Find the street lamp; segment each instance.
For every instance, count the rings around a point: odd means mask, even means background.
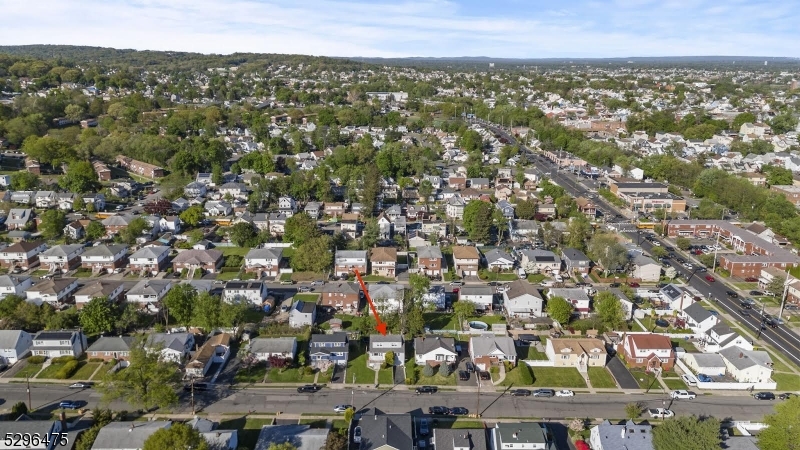
[[[717,235],[715,247],[714,252],[714,259],[712,267],[712,273],[715,272],[716,265],[717,259],[717,254],[719,246],[719,241],[721,233],[721,226],[717,226]],[[725,211],[728,211],[725,209],[723,209],[722,216],[721,220],[724,220],[725,216]]]

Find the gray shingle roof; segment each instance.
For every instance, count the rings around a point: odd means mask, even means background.
[[[698,302],[697,302],[684,309],[684,313],[690,318],[698,324],[708,319],[712,314],[707,310]]]
[[[246,254],[245,259],[276,259],[280,260],[282,256],[283,249],[279,248],[265,248],[263,249],[252,249]]]
[[[144,442],[153,434],[160,429],[167,428],[172,425],[170,421],[149,421],[147,422],[112,422],[101,428],[93,445],[91,450],[139,449],[144,446]]]
[[[366,450],[387,449],[394,448],[404,450],[414,448],[412,435],[413,427],[411,416],[408,414],[380,414],[363,416],[359,424],[362,430],[361,450]]]
[[[291,353],[294,346],[296,345],[297,339],[296,337],[278,337],[274,338],[257,338],[250,341],[249,349],[251,353],[257,354],[262,353]]]
[[[41,257],[42,256],[66,257],[77,250],[83,248],[83,245],[79,244],[74,244],[72,245],[58,245],[48,249],[41,253]]]
[[[161,257],[164,253],[168,253],[170,250],[170,248],[165,246],[149,246],[140,249],[131,255],[131,259],[142,258],[150,258],[157,259]]]
[[[418,258],[435,259],[442,259],[442,253],[440,247],[436,246],[424,246],[416,248]]]
[[[733,346],[720,350],[718,353],[735,367],[740,370],[755,366],[770,367],[771,369],[773,362],[769,354],[765,351],[747,350],[737,346]]]
[[[453,338],[431,335],[429,336],[414,338],[414,346],[416,354],[426,354],[432,351],[440,348],[455,353],[455,341]]]
[[[12,349],[16,348],[17,343],[21,337],[21,336],[24,331],[20,330],[0,330],[0,349]]]
[[[95,256],[111,257],[122,251],[127,249],[127,245],[97,245],[99,246],[92,247],[86,250],[82,255],[86,257]]]
[[[507,336],[474,336],[470,339],[470,343],[472,354],[476,357],[488,355],[498,350],[509,357],[516,358],[516,350],[513,339]]]
[[[604,420],[598,427],[598,432],[603,449],[649,450],[653,450],[652,435],[652,428],[650,425],[642,424],[637,425],[630,420],[623,425],[613,425],[608,420]]]
[[[135,339],[134,337],[126,336],[103,336],[96,341],[86,350],[89,352],[101,352],[99,351],[107,352],[124,352],[129,351]]]
[[[325,443],[327,439],[328,429],[315,429],[310,427],[310,425],[296,425],[281,425],[263,426],[259,435],[255,450],[267,450],[271,444],[280,444],[288,441],[299,450],[318,450],[325,447]]]

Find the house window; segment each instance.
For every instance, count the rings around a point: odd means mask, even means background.
[[[644,359],[642,358],[637,358],[636,361],[638,363],[643,363],[644,361]]]
[[[570,358],[570,355],[561,355],[561,359],[566,360]]]

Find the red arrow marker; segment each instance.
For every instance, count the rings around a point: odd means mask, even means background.
[[[357,269],[354,269],[355,274],[358,281],[363,291],[368,302],[370,308],[375,318],[376,322],[376,330],[380,333],[385,336],[387,333],[387,327],[386,323],[382,321],[369,294],[366,286]]]

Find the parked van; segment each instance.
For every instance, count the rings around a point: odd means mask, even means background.
[[[563,278],[558,274],[557,273],[554,277],[555,281],[559,283],[561,283],[563,282]]]
[[[520,280],[521,279],[524,279],[528,276],[523,268],[519,268],[517,273]]]

